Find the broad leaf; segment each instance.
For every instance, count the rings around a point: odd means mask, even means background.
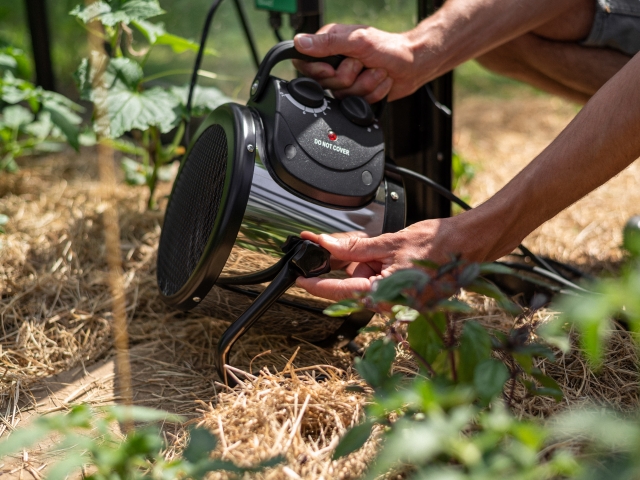
[[[341,440],[333,454],[331,459],[336,460],[352,453],[361,448],[367,441],[370,438],[373,425],[369,420],[350,429]]]
[[[440,313],[430,315],[430,321],[424,316],[420,316],[408,326],[408,340],[411,348],[430,364],[434,363],[433,362],[444,347],[442,338],[446,330],[446,319],[444,314]]]
[[[22,450],[28,448],[52,432],[52,429],[40,422],[34,422],[34,424],[28,428],[17,429],[1,442],[0,443],[0,459],[7,455],[13,454]]]
[[[464,268],[460,274],[457,279],[458,284],[464,288],[467,285],[473,282],[478,276],[481,270],[480,265],[476,263],[473,263],[468,265]]]
[[[196,463],[208,459],[212,451],[216,448],[218,441],[215,435],[214,435],[205,428],[192,428],[190,431],[190,439],[187,448],[184,450],[183,455],[186,460],[192,463]]]
[[[406,269],[397,271],[390,276],[382,279],[378,281],[374,284],[374,288],[369,295],[374,304],[383,302],[396,303],[402,303],[406,301],[405,293],[414,292],[421,292],[427,285],[431,278],[425,271],[418,269]]]
[[[79,148],[79,125],[81,122],[81,118],[63,104],[57,101],[53,97],[43,98],[42,109],[50,115],[51,122],[62,132],[71,146],[78,151]]]
[[[505,382],[509,379],[510,375],[509,371],[505,365],[497,359],[490,358],[478,364],[475,369],[473,381],[474,386],[479,396],[487,403],[496,396],[502,393]]]
[[[232,101],[233,100],[215,87],[204,87],[196,86],[194,92],[192,103],[192,116],[202,116],[214,110],[219,106]],[[189,85],[173,87],[170,90],[180,101],[182,105],[186,106],[188,98]]]
[[[458,378],[460,382],[469,383],[473,383],[477,365],[491,358],[491,338],[488,332],[479,324],[473,320],[465,323],[461,337],[459,350],[460,360],[458,370]]]
[[[166,32],[163,22],[156,24],[142,20],[131,22],[146,38],[151,45],[162,45],[169,46],[174,52],[179,54],[188,51],[197,52],[199,49],[199,44],[191,40]],[[207,48],[204,54],[215,54],[214,50]]]
[[[89,463],[89,459],[80,453],[72,452],[65,455],[64,459],[54,464],[47,472],[46,480],[65,480],[75,471],[81,468],[84,464]]]
[[[323,312],[326,315],[333,317],[342,317],[347,316],[353,313],[358,312],[363,310],[363,308],[357,300],[347,299],[333,304],[326,308]]]
[[[137,62],[127,58],[115,58],[110,60],[104,76],[104,80],[107,88],[111,88],[114,86],[120,86],[132,90],[136,90],[143,77],[143,70]],[[122,85],[117,85],[119,83]]]
[[[538,395],[547,395],[553,397],[557,401],[562,400],[563,396],[563,391],[555,380],[548,376],[542,373],[542,371],[536,368],[530,373],[542,386],[542,388],[537,388],[536,391]]]
[[[131,420],[138,422],[178,422],[184,421],[184,418],[174,414],[164,411],[146,407],[134,406],[111,406],[104,409],[115,419],[120,422]]]
[[[23,126],[28,124],[34,120],[34,115],[27,109],[19,105],[14,105],[6,107],[2,110],[3,123],[13,129],[16,130]]]
[[[167,133],[178,124],[180,119],[177,113],[179,102],[174,96],[158,87],[141,92],[136,92],[125,89],[116,88],[109,91],[107,98],[107,107],[109,122],[110,123],[108,132],[99,132],[116,139],[125,133],[136,129],[144,131],[153,126],[157,127],[162,133]]]
[[[134,21],[144,20],[166,13],[161,9],[157,0],[131,0],[127,1],[113,1],[109,3],[102,1],[97,1],[85,6],[78,6],[69,13],[75,16],[85,23],[89,23],[96,20],[107,26],[112,27],[121,22],[128,24]]]
[[[386,339],[380,339],[373,342],[366,351],[364,358],[357,358],[355,362],[355,368],[365,381],[374,387],[380,387],[390,378],[389,373],[396,354],[394,344]]]

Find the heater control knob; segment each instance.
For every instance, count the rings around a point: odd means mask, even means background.
[[[303,77],[292,80],[288,85],[288,90],[290,94],[296,101],[305,106],[313,108],[318,108],[324,106],[324,92],[320,84],[316,81],[310,78],[304,77]]]
[[[343,99],[340,106],[343,114],[353,123],[360,126],[367,127],[373,124],[375,120],[375,116],[371,107],[362,97],[354,96],[350,96]]]

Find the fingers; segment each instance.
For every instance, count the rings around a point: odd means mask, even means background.
[[[317,237],[316,243],[328,250],[332,256],[338,259],[353,262],[362,262],[381,261],[389,256],[389,249],[388,240],[387,235],[373,238],[364,238],[356,236],[343,237],[339,237],[323,234]]]
[[[304,289],[313,295],[336,301],[354,297],[354,292],[367,291],[371,290],[372,280],[365,278],[334,279],[328,278],[309,278],[299,277],[296,281],[296,285]]]
[[[358,32],[359,30],[366,31],[367,27],[355,25],[341,25],[333,24],[325,27],[315,34],[299,34],[294,37],[294,46],[299,52],[316,57],[320,57],[340,54],[348,56],[357,57],[368,47],[368,43],[364,35]]]
[[[347,96],[356,96],[376,98],[379,96],[378,100],[384,97],[388,92],[393,84],[392,78],[388,78],[388,72],[383,68],[375,68],[363,71],[357,78],[354,83],[347,88],[339,90],[334,89],[334,95],[339,98],[343,98]],[[382,88],[378,91],[381,86]]]

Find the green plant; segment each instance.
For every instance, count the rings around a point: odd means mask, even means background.
[[[446,477],[455,478],[550,478],[575,472],[578,467],[569,453],[560,451],[544,462],[538,462],[537,455],[544,446],[548,434],[545,429],[533,423],[515,419],[504,405],[512,402],[516,382],[521,382],[531,395],[547,395],[559,399],[563,395],[556,382],[535,367],[535,357],[555,359],[553,352],[542,343],[529,343],[530,329],[525,327],[514,330],[507,335],[496,331],[491,333],[477,322],[468,319],[460,329],[454,319],[455,312],[471,313],[470,306],[453,297],[461,288],[495,298],[502,307],[515,314],[521,310],[491,283],[481,277],[485,274],[511,272],[503,266],[470,264],[455,259],[446,265],[439,266],[427,261],[416,262],[416,268],[399,271],[379,281],[373,291],[360,299],[344,301],[328,308],[326,314],[343,315],[367,307],[383,312],[390,318],[386,325],[376,329],[385,336],[373,342],[362,359],[356,359],[356,369],[374,390],[373,402],[367,409],[365,422],[349,432],[337,448],[335,457],[347,454],[363,445],[376,423],[384,426],[381,452],[366,478],[375,478],[399,463],[412,467],[414,478]],[[420,374],[410,380],[390,372],[397,348],[409,350],[420,367]]]
[[[64,479],[83,467],[83,478],[90,480],[126,480],[145,479],[154,480],[199,479],[209,472],[218,471],[241,475],[247,472],[254,472],[276,464],[281,461],[278,457],[251,468],[241,468],[228,461],[210,458],[210,454],[217,447],[217,438],[207,430],[193,427],[190,431],[190,439],[180,458],[166,460],[162,452],[166,447],[157,422],[182,422],[181,417],[156,410],[139,407],[113,406],[94,409],[86,405],[74,406],[67,414],[44,416],[37,419],[31,427],[13,432],[10,437],[0,444],[0,458],[23,450],[53,434],[62,437],[55,450],[67,450],[63,459],[53,465],[45,474],[48,480]],[[133,429],[123,436],[115,433],[116,423],[126,424],[135,421],[148,425]]]
[[[92,35],[98,35],[103,41],[109,56],[100,85],[96,85],[98,72],[102,69],[102,57],[94,52],[92,58],[84,59],[76,73],[76,77],[82,98],[103,106],[106,113],[106,121],[94,121],[94,129],[99,139],[135,159],[125,157],[122,164],[127,182],[134,184],[146,184],[149,189],[149,209],[156,206],[154,194],[158,180],[163,178],[162,167],[185,152],[181,144],[185,129],[187,93],[187,86],[161,86],[153,84],[160,78],[172,75],[188,73],[181,70],[168,70],[145,78],[143,69],[152,49],[157,46],[168,46],[176,53],[198,50],[198,43],[167,33],[162,23],[152,23],[149,19],[164,13],[157,0],[112,0],[94,2],[87,6],[77,6],[71,13],[83,24],[87,25]],[[192,115],[202,115],[229,100],[218,89],[211,87],[200,87],[195,91]],[[135,39],[134,30],[147,41],[145,46],[137,51],[134,47]],[[161,135],[172,134],[172,139],[166,142]],[[106,96],[102,99],[100,91],[106,91]]]
[[[78,115],[82,108],[60,94],[37,87],[24,78],[29,75],[28,61],[22,50],[9,46],[0,47],[0,122],[0,170],[13,172],[19,169],[15,158],[36,153],[58,151],[63,148],[65,141],[72,145],[76,150],[79,146],[79,126],[82,120]]]

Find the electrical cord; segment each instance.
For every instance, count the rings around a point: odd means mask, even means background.
[[[186,118],[187,120],[185,132],[185,141],[188,146],[190,142],[190,130],[192,105],[194,92],[197,81],[198,73],[200,69],[210,28],[213,18],[222,0],[214,0],[206,16],[201,38],[199,49],[196,58],[191,78],[190,85],[186,107]]]
[[[260,60],[254,36],[253,36],[245,9],[240,0],[233,0],[244,31],[246,39],[249,45],[254,62],[257,70],[260,65]]]
[[[448,107],[437,100],[429,84],[425,84],[424,87],[430,99],[436,108],[443,112],[446,115],[450,117],[452,116],[452,110]]]
[[[586,293],[590,293],[589,291],[571,281],[551,266],[549,262],[535,254],[521,244],[518,247],[521,252],[539,266],[535,267],[526,266],[535,269],[529,271],[581,292]],[[452,192],[428,177],[408,169],[393,164],[387,161],[385,169],[393,174],[410,177],[425,184],[430,187],[450,201],[458,205],[467,211],[473,208],[457,196]],[[567,265],[555,261],[553,262],[570,271],[577,270]],[[581,271],[579,276],[585,276]]]
[[[201,67],[208,35],[215,13],[223,0],[214,0],[206,16],[202,33],[200,43],[191,77],[186,107],[186,118],[185,141],[188,146],[190,142],[190,131],[192,106],[194,93],[197,82],[198,73]],[[239,0],[234,0],[235,4],[245,35],[245,37],[249,45],[256,68],[260,66],[260,61],[256,43],[249,25],[248,19],[244,8]]]

